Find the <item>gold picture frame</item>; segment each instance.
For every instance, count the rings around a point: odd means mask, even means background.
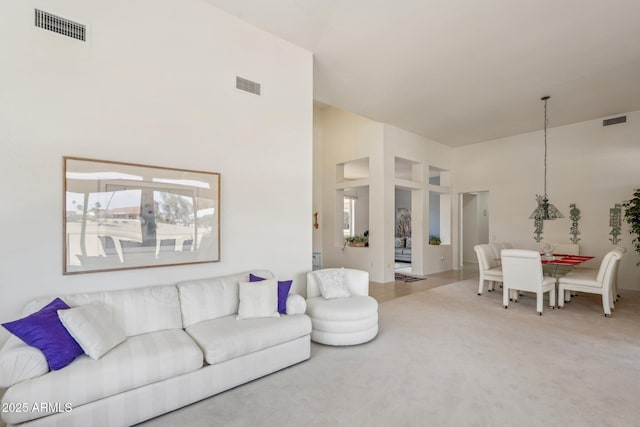
[[[63,275],[215,262],[220,260],[220,173],[64,156],[63,181]]]

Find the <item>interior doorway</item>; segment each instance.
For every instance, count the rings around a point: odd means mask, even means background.
[[[411,214],[412,196],[412,190],[403,188],[395,187],[395,228],[394,251],[395,271],[403,273],[411,273],[412,269],[412,218]]]
[[[460,268],[467,264],[477,265],[477,259],[474,249],[475,245],[489,243],[489,191],[477,191],[479,192],[460,193],[460,252],[459,256]]]

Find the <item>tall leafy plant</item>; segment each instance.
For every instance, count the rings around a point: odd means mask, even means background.
[[[630,234],[635,235],[632,240],[637,253],[640,254],[640,189],[636,189],[632,199],[629,200],[622,203],[625,215],[625,220],[630,226]],[[636,265],[640,265],[640,261],[638,261]]]

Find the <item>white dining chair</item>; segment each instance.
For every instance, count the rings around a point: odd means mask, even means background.
[[[541,257],[537,251],[517,249],[504,249],[501,253],[503,278],[503,304],[505,309],[508,308],[510,297],[514,294],[510,291],[527,291],[536,293],[536,307],[538,315],[542,315],[543,307],[543,294],[549,291],[549,308],[555,308],[556,302],[556,279],[552,277],[544,277],[542,268]]]
[[[614,271],[614,276],[612,282],[612,289],[611,293],[612,297],[612,303],[617,302],[620,297],[618,290],[618,272],[621,260],[625,253],[626,253],[627,249],[623,247],[617,247],[616,250],[618,250],[620,255],[620,259],[616,263]]]
[[[576,256],[580,254],[579,244],[567,243],[556,243],[556,247],[554,252],[557,254],[568,255],[574,255]]]
[[[494,257],[497,261],[499,266],[501,263],[500,254],[502,249],[510,249],[512,248],[512,244],[507,242],[495,242],[489,244],[494,253]]]
[[[580,253],[579,244],[569,243],[555,243],[555,253],[563,255],[571,255],[578,256]],[[572,269],[571,266],[570,268],[557,266],[555,271],[557,272],[556,276],[563,275]],[[568,292],[569,298],[577,294],[574,292]],[[574,267],[574,269],[581,268],[583,267]]]
[[[568,300],[567,291],[575,291],[602,295],[602,303],[605,316],[607,317],[611,315],[611,309],[614,308],[614,283],[617,278],[617,271],[619,262],[625,252],[625,248],[616,248],[605,255],[602,261],[599,269],[582,269],[571,271],[559,279],[558,291],[559,297],[558,305],[561,309]]]
[[[478,262],[479,270],[479,280],[478,295],[481,295],[483,291],[485,281],[489,282],[487,286],[487,291],[493,291],[495,288],[495,282],[503,282],[502,274],[502,270],[494,254],[494,251],[488,243],[474,246]]]

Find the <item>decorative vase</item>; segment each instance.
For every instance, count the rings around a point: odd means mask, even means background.
[[[557,244],[553,244],[548,242],[543,242],[541,248],[545,258],[549,260],[553,259],[553,254],[557,246]]]

